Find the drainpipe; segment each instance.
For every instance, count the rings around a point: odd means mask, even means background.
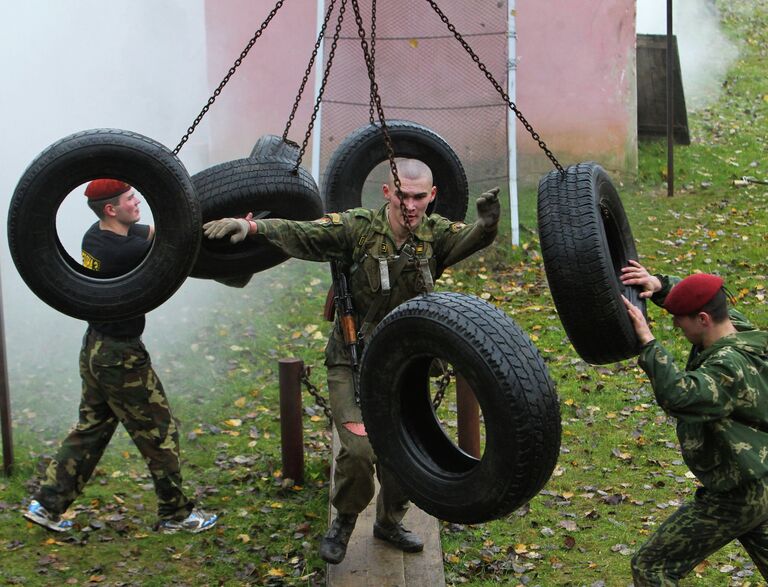
[[[512,245],[517,247],[520,243],[517,182],[516,116],[508,107],[507,112],[507,132],[508,184],[510,204],[510,214],[512,237]],[[507,66],[508,70],[507,81],[507,92],[511,102],[516,103],[516,15],[515,0],[508,0],[508,18],[507,22],[508,52]]]
[[[673,27],[672,0],[667,0],[666,70],[666,88],[667,110],[667,171],[668,197],[673,196],[674,192],[674,81],[673,36]]]
[[[312,137],[311,173],[319,186],[320,184],[320,167],[321,133],[322,127],[321,123],[322,105],[320,105],[317,114]],[[316,103],[322,84],[324,51],[324,38],[319,45],[315,65],[313,103]],[[324,0],[317,0],[316,7],[316,32],[315,39],[319,36],[325,15]]]

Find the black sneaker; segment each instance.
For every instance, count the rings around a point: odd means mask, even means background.
[[[423,550],[424,543],[417,535],[406,529],[399,523],[392,526],[385,526],[378,523],[374,523],[373,531],[374,537],[386,541],[393,546],[404,552],[412,553],[419,552]]]
[[[357,514],[338,514],[328,531],[322,540],[319,549],[319,555],[325,561],[331,564],[339,564],[345,557],[348,543],[351,535],[356,523]]]

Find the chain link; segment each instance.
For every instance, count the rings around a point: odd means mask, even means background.
[[[293,122],[304,91],[309,78],[323,39],[332,13],[335,6],[336,0],[331,0],[327,9],[321,29],[312,52],[310,60],[304,73],[300,87],[297,94],[290,114],[282,137],[283,141],[287,141],[288,133]]]
[[[471,57],[481,71],[492,84],[516,116],[561,174],[565,175],[565,170],[545,143],[534,130],[531,125],[517,108],[514,102],[512,102],[509,96],[469,45],[455,27],[437,5],[434,0],[426,0],[430,5],[457,40]]]
[[[401,183],[395,161],[394,149],[387,126],[375,76],[374,64],[369,50],[360,10],[358,0],[351,0],[358,29],[358,34],[371,86],[371,98],[374,102],[385,144],[396,193],[400,202],[400,209],[403,221],[409,234],[409,240],[414,241],[413,229],[410,224],[403,198]]]
[[[302,371],[301,380],[310,394],[315,400],[316,404],[320,406],[328,420],[329,426],[331,426],[333,422],[331,409],[327,401],[320,393],[319,389],[311,382],[309,378],[311,371],[311,367],[306,366],[304,370]]]
[[[314,125],[317,117],[324,92],[327,84],[339,38],[345,12],[346,8],[347,0],[342,0],[333,38],[332,43],[321,84],[306,133],[298,155],[298,158],[293,169],[293,173],[297,174],[301,162],[309,142]]]
[[[376,0],[372,0],[371,15],[371,43],[370,47],[371,63],[375,75],[375,61],[376,39]],[[374,100],[371,94],[369,105],[369,121],[372,126],[374,123]]]
[[[248,43],[211,96],[194,121],[173,151],[173,155],[177,155],[201,121],[209,109],[247,55],[255,43],[262,34],[283,4],[285,0],[278,0],[276,4],[254,35]]]
[[[432,402],[434,410],[437,410],[440,406],[445,396],[446,390],[450,383],[452,378],[455,374],[454,370],[450,368],[446,368],[440,377],[437,382],[438,389]]]

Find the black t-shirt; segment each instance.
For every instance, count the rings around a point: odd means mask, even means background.
[[[82,241],[82,250],[83,266],[99,273],[101,277],[117,277],[134,269],[142,260],[151,246],[149,238],[149,225],[132,224],[126,237],[108,230],[101,230],[97,221],[86,232]],[[91,328],[104,335],[115,337],[138,337],[143,333],[146,318],[142,315],[131,319],[108,322],[88,322]]]

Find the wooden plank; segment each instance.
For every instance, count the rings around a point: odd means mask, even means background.
[[[373,525],[375,521],[376,501],[375,495],[367,508],[359,515],[355,529],[350,539],[345,559],[338,565],[327,565],[327,586],[332,587],[406,587],[445,586],[445,580],[438,521],[412,504],[403,521],[406,527],[416,531],[426,544],[423,553],[404,553],[383,541],[373,537]],[[335,457],[339,448],[338,437],[334,428],[333,440],[334,456],[331,473],[332,477],[335,466]],[[336,514],[335,508],[329,505],[329,526]],[[380,489],[376,482],[376,495]]]

